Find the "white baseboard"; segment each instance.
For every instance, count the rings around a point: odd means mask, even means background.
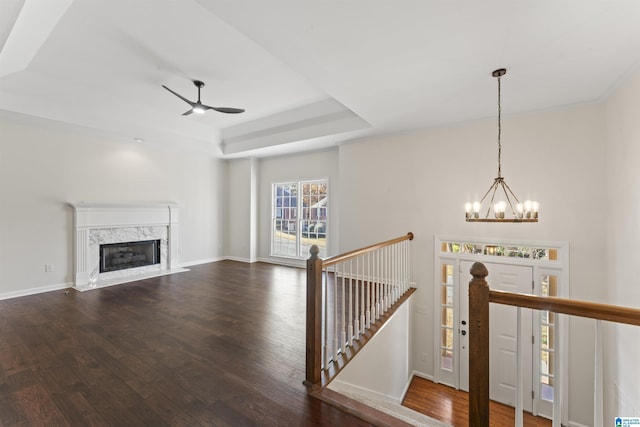
[[[384,394],[374,391],[352,384],[341,381],[336,378],[329,384],[328,388],[343,394],[356,394],[372,400],[378,400],[390,402],[396,404],[400,404],[402,399],[394,396]]]
[[[204,264],[221,261],[222,260],[227,259],[224,257],[220,257],[218,258],[214,258],[199,260],[191,261],[180,263],[180,267],[186,268],[187,267]]]
[[[409,377],[403,390],[401,396],[402,396],[401,400],[405,400],[404,399],[410,387],[413,377],[416,376],[423,378],[425,377],[420,373],[420,374],[416,371],[414,370]]]
[[[10,299],[25,296],[47,292],[55,291],[60,290],[71,288],[73,285],[73,283],[69,282],[68,283],[56,284],[39,287],[32,288],[9,292],[4,293],[0,294],[0,300]]]
[[[415,426],[432,427],[448,427],[448,425],[412,410],[401,405],[401,401],[394,397],[388,396],[350,384],[345,383],[335,380],[330,383],[329,388],[337,392],[397,418],[407,423]]]
[[[410,387],[413,376],[416,376],[430,381],[435,382],[432,376],[419,372],[414,370],[411,374],[411,375],[404,388],[401,397],[402,395],[401,401],[403,401]]]
[[[267,257],[263,258],[259,258],[259,261],[262,262],[273,264],[286,266],[300,268],[306,268],[306,260],[293,259],[285,258],[280,258]]]
[[[424,379],[431,381],[435,383],[437,382],[433,376],[428,374],[423,373],[419,371],[415,371],[415,370],[412,372],[412,376],[417,376]]]
[[[252,263],[257,261],[255,260],[252,261],[252,260],[248,258],[239,257],[233,256],[226,256],[220,260],[229,260],[239,262],[248,263]]]
[[[266,257],[254,259],[252,260],[244,257],[228,256],[221,257],[180,263],[181,267],[186,267],[209,263],[217,262],[225,260],[229,260],[238,262],[249,263],[262,262],[279,265],[301,268],[306,268],[306,261],[304,260],[281,258]]]
[[[189,271],[187,268],[177,268],[175,269],[170,269],[144,273],[118,278],[102,280],[98,280],[96,286],[92,286],[88,284],[73,287],[78,291],[83,292],[103,288],[147,279]]]

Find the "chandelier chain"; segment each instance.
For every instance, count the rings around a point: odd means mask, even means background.
[[[501,77],[499,76],[497,77],[498,85],[498,177],[501,177]]]

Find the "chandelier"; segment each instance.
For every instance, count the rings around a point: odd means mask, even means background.
[[[521,203],[507,184],[501,173],[501,153],[502,149],[501,142],[501,77],[506,74],[506,69],[502,68],[497,70],[493,71],[492,76],[497,78],[498,84],[498,167],[497,176],[489,188],[480,201],[471,202],[465,203],[466,219],[467,222],[538,222],[538,215],[539,205],[537,201],[527,200]],[[511,218],[505,217],[507,206],[511,212]],[[486,205],[483,205],[490,194],[491,196]],[[484,217],[479,216],[487,209]],[[489,217],[492,210],[494,214],[493,218]],[[505,194],[503,200],[501,193]]]

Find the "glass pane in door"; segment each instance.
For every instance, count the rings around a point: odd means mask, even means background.
[[[452,371],[453,367],[454,328],[454,287],[454,268],[452,264],[441,264],[441,293],[440,316],[441,320],[440,361],[440,367],[445,370]]]
[[[554,398],[555,357],[556,314],[548,311],[540,311],[540,362],[539,391],[541,399],[552,402]],[[541,279],[541,295],[547,297],[551,296],[554,297],[558,295],[558,276],[552,275],[544,275]]]

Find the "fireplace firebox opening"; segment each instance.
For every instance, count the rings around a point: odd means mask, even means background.
[[[153,240],[107,244],[101,244],[99,249],[100,255],[100,273],[160,264],[160,239]]]

